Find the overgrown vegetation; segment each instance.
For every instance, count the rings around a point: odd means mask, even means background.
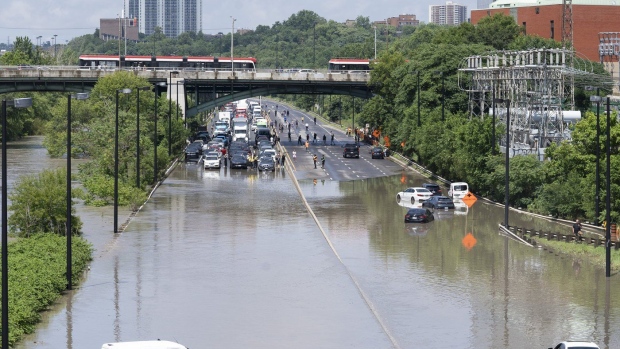
[[[41,318],[40,313],[48,308],[66,288],[66,238],[57,234],[41,233],[9,243],[8,250],[8,262],[10,271],[8,275],[9,287],[9,342],[12,344],[19,340],[24,334],[32,333]],[[76,284],[92,257],[92,247],[88,242],[80,237],[75,237],[72,241],[72,279]]]

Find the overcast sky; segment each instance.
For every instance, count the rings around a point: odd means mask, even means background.
[[[347,19],[354,19],[360,15],[369,17],[371,21],[380,20],[402,14],[414,14],[423,22],[428,22],[428,7],[432,4],[443,4],[446,0],[261,0],[222,0],[218,1],[203,0],[203,32],[210,35],[219,32],[230,33],[231,25],[230,15],[236,17],[235,28],[253,29],[260,25],[271,25],[277,21],[284,21],[293,14],[305,9],[314,11],[323,18],[343,22]],[[93,33],[99,26],[99,18],[116,18],[123,8],[123,0],[2,0],[2,11],[0,11],[0,42],[13,42],[16,36],[28,36],[36,45],[38,36],[42,36],[42,41],[49,41],[56,34],[58,43],[62,43],[75,37]],[[476,0],[453,0],[453,2],[467,6],[468,12],[476,7]]]

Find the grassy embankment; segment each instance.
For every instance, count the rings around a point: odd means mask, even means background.
[[[53,234],[38,234],[28,238],[22,238],[9,243],[8,247],[9,283],[9,342],[13,344],[21,339],[23,335],[34,332],[37,324],[41,318],[41,312],[45,310],[57,300],[66,289],[66,237]],[[85,239],[75,236],[72,240],[72,280],[75,285],[92,258],[92,247]]]

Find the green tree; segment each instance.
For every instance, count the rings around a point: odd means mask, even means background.
[[[493,47],[498,50],[502,50],[508,48],[511,43],[516,39],[518,35],[522,33],[522,27],[518,26],[515,21],[511,16],[507,16],[501,13],[498,13],[492,16],[482,18],[478,23],[476,27],[480,40],[485,44]]]
[[[19,178],[10,196],[11,202],[9,209],[13,212],[9,218],[9,228],[12,233],[22,237],[27,237],[39,233],[52,233],[66,235],[66,169],[58,169],[56,170],[45,170],[37,175],[27,175]],[[81,230],[82,222],[75,214],[75,208],[72,206],[72,234],[78,234]]]

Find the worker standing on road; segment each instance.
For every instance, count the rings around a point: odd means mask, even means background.
[[[305,144],[306,153],[307,152],[309,151],[309,144],[310,146],[308,139]]]
[[[286,152],[283,152],[281,156],[281,167],[284,168],[285,164],[286,156]]]
[[[334,136],[333,130],[331,133],[331,145],[335,145]]]
[[[326,145],[326,142],[327,138],[325,134],[323,136],[323,145]]]
[[[290,129],[289,128],[288,135],[289,142],[292,140],[291,135]]]
[[[299,135],[298,140],[298,145],[302,146],[300,145],[302,145],[302,137],[303,136]]]
[[[315,126],[317,122],[317,118],[315,117],[314,117],[314,122]]]
[[[316,143],[317,141],[317,134],[318,133],[314,132],[313,137],[313,143]]]

